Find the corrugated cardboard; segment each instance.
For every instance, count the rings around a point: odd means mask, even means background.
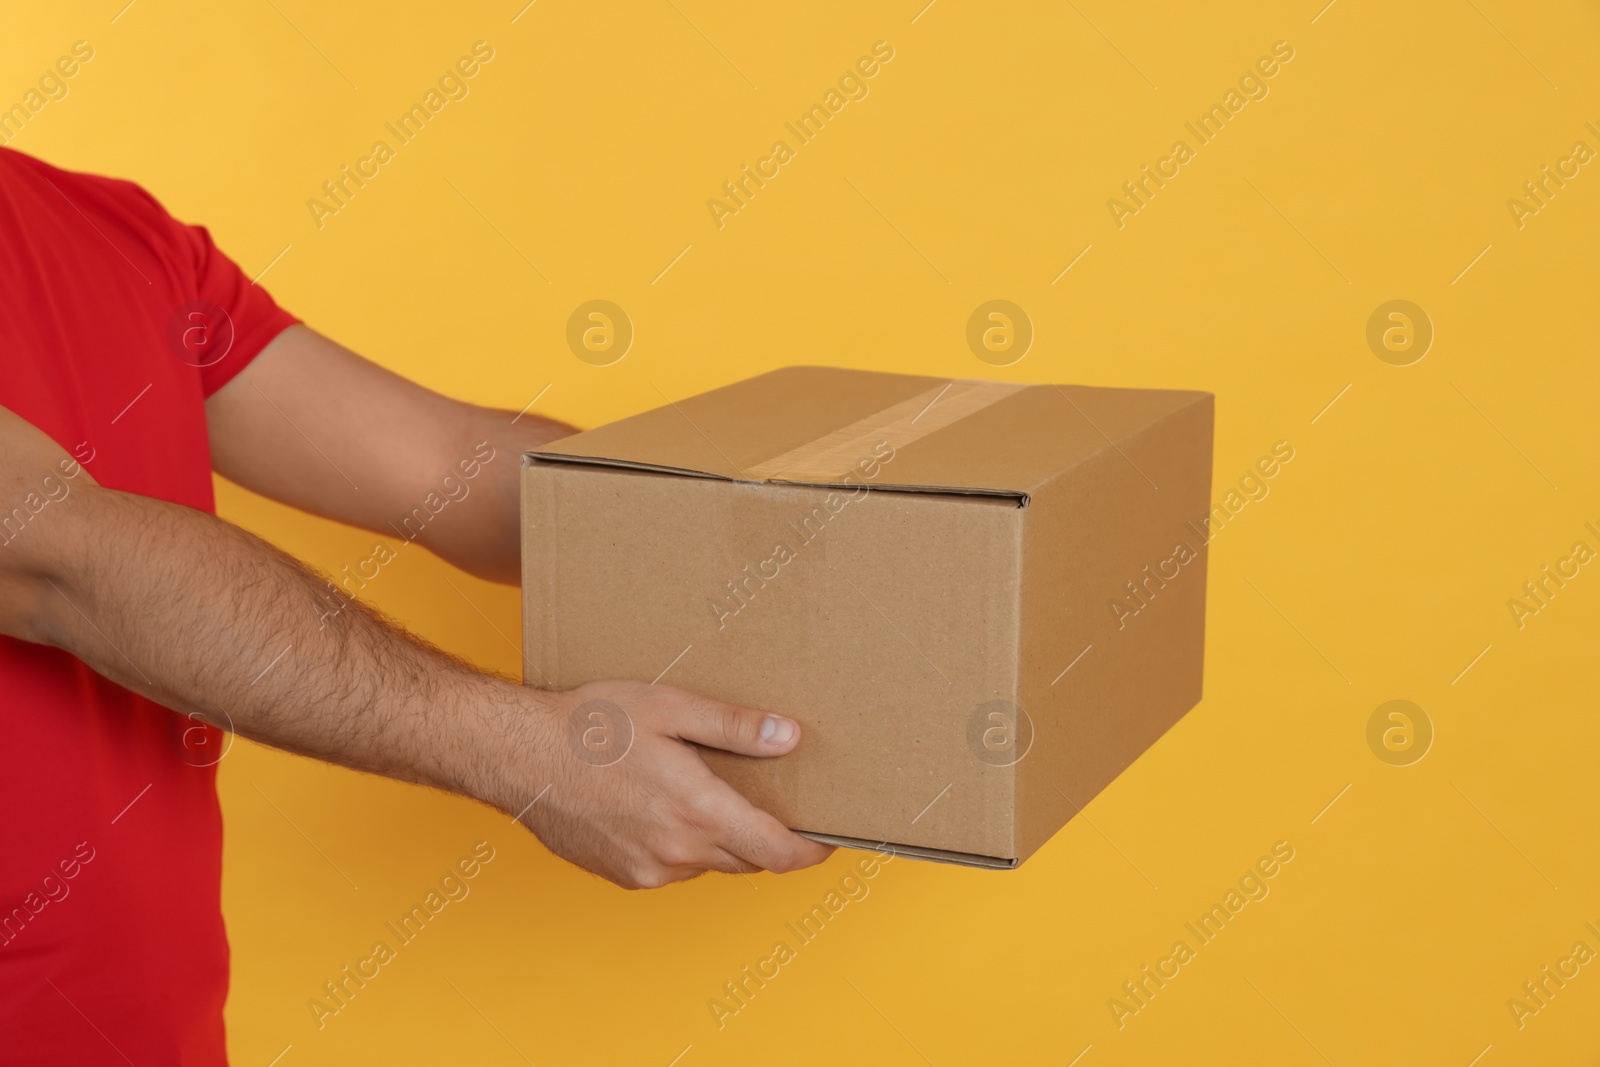
[[[763,760],[704,750],[712,769],[789,826],[830,843],[893,848],[912,856],[989,867],[1016,867],[1200,700],[1213,409],[1209,393],[961,381],[814,367],[786,368],[569,437],[523,457],[525,655],[548,684],[563,688],[606,677],[658,681],[799,719],[804,743],[787,758]]]

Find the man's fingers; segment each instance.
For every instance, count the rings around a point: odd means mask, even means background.
[[[746,755],[768,757],[786,754],[798,744],[800,731],[798,723],[793,719],[736,705],[698,697],[673,702],[670,726],[675,737],[710,747]]]
[[[716,870],[732,873],[752,873],[761,869],[732,853],[717,843],[708,831],[717,829],[715,818],[710,811],[713,802],[677,802],[662,792],[659,797],[678,815],[680,824],[675,831],[675,838],[658,853],[658,861],[668,868],[696,871]]]
[[[713,776],[713,787],[703,800],[695,806],[691,821],[724,857],[734,857],[758,869],[780,872],[792,871],[819,863],[832,853],[833,849],[801,837],[788,829],[774,817],[751,804],[731,786]]]
[[[795,834],[767,812],[751,807],[748,822],[736,824],[729,829],[728,835],[721,843],[723,847],[762,869],[780,873],[794,871],[821,863],[831,855],[834,849]]]

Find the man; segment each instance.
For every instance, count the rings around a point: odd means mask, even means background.
[[[0,148],[0,784],[0,1061],[221,1064],[228,955],[220,908],[221,821],[214,785],[217,724],[290,751],[475,797],[521,818],[553,851],[625,887],[653,887],[708,871],[789,870],[820,862],[830,850],[791,833],[709,772],[690,742],[756,756],[783,756],[800,740],[794,721],[635,681],[599,682],[563,694],[522,687],[476,672],[399,629],[261,540],[213,517],[211,470],[271,498],[390,537],[413,537],[449,562],[490,580],[517,581],[519,453],[571,431],[559,423],[452,401],[387,372],[298,323],[214,247],[205,229],[178,224],[148,194],[128,183],[66,172]],[[627,758],[600,769],[576,757],[570,723],[581,704],[602,698],[631,716],[635,739]],[[420,507],[446,480],[470,489],[436,514]]]

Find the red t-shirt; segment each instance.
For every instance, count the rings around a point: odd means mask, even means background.
[[[226,735],[152,703],[99,676],[65,652],[0,636],[0,1064],[224,1064],[223,1013],[230,962],[220,906],[222,828],[214,772]],[[214,503],[204,403],[294,319],[215,248],[206,230],[174,221],[150,195],[131,183],[62,171],[9,149],[0,149],[0,402],[74,455],[99,484],[212,512]],[[61,477],[31,498],[40,511],[0,512],[0,553],[16,538],[48,536],[48,528],[32,528],[47,507],[71,507],[71,494],[86,481]]]

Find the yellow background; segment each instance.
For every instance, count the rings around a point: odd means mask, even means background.
[[[815,362],[935,375],[1207,389],[1217,394],[1216,495],[1282,439],[1296,457],[1212,544],[1206,699],[1022,869],[1008,875],[896,861],[721,1031],[705,1004],[836,882],[854,853],[793,877],[716,878],[631,896],[556,860],[503,816],[473,804],[237,744],[220,769],[227,833],[224,903],[235,957],[228,1039],[237,1064],[452,1063],[1072,1063],[1484,1064],[1591,1062],[1600,1043],[1600,967],[1590,964],[1519,1031],[1505,1003],[1600,921],[1593,647],[1600,624],[1600,575],[1589,566],[1519,632],[1505,603],[1598,521],[1592,320],[1600,177],[1591,163],[1519,230],[1505,202],[1600,123],[1594,7],[1471,2],[1182,5],[932,3],[765,5],[676,0],[600,6],[551,0],[409,5],[98,0],[11,8],[0,41],[0,102],[10,103],[80,38],[96,55],[12,144],[55,163],[139,180],[181,217],[206,223],[231,255],[315,327],[436,390],[516,410],[550,386],[534,411],[595,424],[788,363]],[[373,601],[434,641],[491,669],[517,672],[518,596],[407,553],[368,588]],[[480,838],[498,855],[427,931],[319,1032],[306,1004]],[[719,231],[705,203],[879,39],[896,55],[817,140]],[[1119,1031],[1106,1004],[1279,839],[1297,850],[1272,887]],[[471,87],[319,231],[305,204],[481,38],[496,50]],[[1120,231],[1105,204],[1281,39],[1296,50],[1269,87]],[[219,486],[221,513],[330,571],[368,556],[374,539]],[[968,314],[995,297],[1023,306],[1038,331],[1032,351],[1007,369],[980,364],[963,340]],[[595,297],[620,303],[638,331],[627,358],[608,368],[581,363],[563,341],[568,313]],[[1417,302],[1437,329],[1431,352],[1409,368],[1380,363],[1364,341],[1372,309],[1395,297]],[[1437,734],[1415,766],[1386,766],[1366,745],[1368,715],[1394,697],[1418,702]]]

